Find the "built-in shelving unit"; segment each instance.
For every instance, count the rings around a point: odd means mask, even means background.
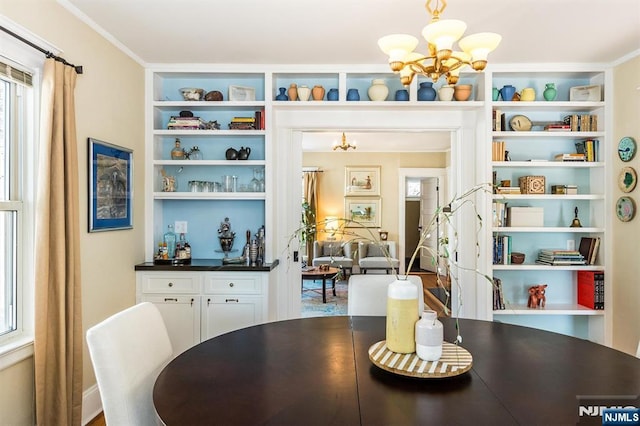
[[[503,142],[511,161],[489,161],[491,177],[499,185],[502,180],[510,181],[512,186],[517,186],[521,176],[545,176],[545,194],[493,194],[491,203],[506,203],[508,207],[539,207],[545,212],[542,226],[526,226],[510,227],[502,223],[492,228],[488,245],[493,245],[493,237],[510,236],[511,251],[525,253],[525,264],[496,264],[489,258],[491,275],[501,280],[506,309],[493,309],[493,316],[496,320],[547,329],[605,343],[608,309],[596,310],[580,305],[577,300],[577,271],[605,271],[606,294],[612,294],[607,287],[613,285],[606,278],[606,241],[608,196],[606,190],[608,131],[607,72],[603,70],[569,72],[517,70],[494,71],[489,76],[491,86],[499,89],[505,85],[514,85],[518,93],[525,88],[533,88],[536,93],[536,101],[492,101],[488,103],[489,145],[499,141]],[[581,237],[600,237],[601,244],[595,264],[551,266],[536,263],[539,250],[548,248],[559,249],[578,248]],[[597,116],[598,128],[587,131],[544,131],[545,123],[562,122],[566,116],[583,114]],[[556,154],[576,152],[575,142],[588,139],[597,139],[596,161],[583,162],[553,161]],[[588,101],[570,100],[570,87],[600,85],[603,95],[600,100]],[[546,306],[542,309],[527,308],[528,287],[546,283]],[[509,126],[509,119],[515,115],[524,115],[534,123],[531,131],[514,131]],[[552,194],[551,185],[577,185],[577,194]],[[557,90],[557,100],[546,101],[542,96],[546,83],[554,83]],[[504,116],[502,129],[494,128],[496,111]],[[576,207],[582,227],[571,227]]]

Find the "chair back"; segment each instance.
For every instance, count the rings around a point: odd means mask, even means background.
[[[396,275],[352,275],[349,280],[348,286],[347,307],[347,313],[351,316],[386,316],[387,308],[387,293],[389,284],[396,280]],[[414,275],[408,275],[407,280],[417,286],[418,290],[418,305],[416,306],[418,318],[424,310],[424,297],[421,277]]]
[[[173,349],[164,322],[157,307],[151,303],[145,302],[136,305],[112,316],[89,329],[86,335],[89,351],[101,397],[106,423],[110,425],[157,425],[158,421],[152,399],[153,386],[160,371],[172,359]]]
[[[381,241],[380,243],[364,242],[363,241],[359,242],[359,258],[370,257],[386,257],[386,256],[381,245],[385,245],[388,253],[388,257],[393,259],[397,259],[396,252],[396,245],[395,241],[388,240],[386,241]]]

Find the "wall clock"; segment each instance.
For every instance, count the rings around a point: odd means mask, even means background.
[[[631,137],[624,137],[619,140],[618,146],[618,154],[620,159],[625,162],[632,160],[636,152],[637,148],[635,140]]]
[[[628,193],[634,190],[636,186],[637,180],[637,175],[635,170],[631,167],[624,167],[620,172],[618,179],[618,185],[621,191]]]
[[[623,222],[628,222],[632,220],[635,214],[635,204],[632,198],[627,196],[623,196],[618,199],[616,203],[616,214],[619,220]]]

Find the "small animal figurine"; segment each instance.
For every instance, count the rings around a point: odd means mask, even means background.
[[[541,285],[531,286],[528,291],[529,291],[529,297],[527,307],[535,309],[538,308],[544,308],[546,303],[546,296],[545,296],[547,284]]]

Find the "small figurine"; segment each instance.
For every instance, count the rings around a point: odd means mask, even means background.
[[[531,286],[528,291],[529,291],[529,297],[527,307],[535,309],[538,308],[544,308],[546,303],[546,296],[545,296],[547,284],[541,285]]]
[[[232,250],[233,245],[235,236],[235,232],[231,231],[231,224],[227,216],[222,223],[221,221],[220,227],[218,230],[218,238],[219,238],[222,251],[225,253],[225,257]]]

